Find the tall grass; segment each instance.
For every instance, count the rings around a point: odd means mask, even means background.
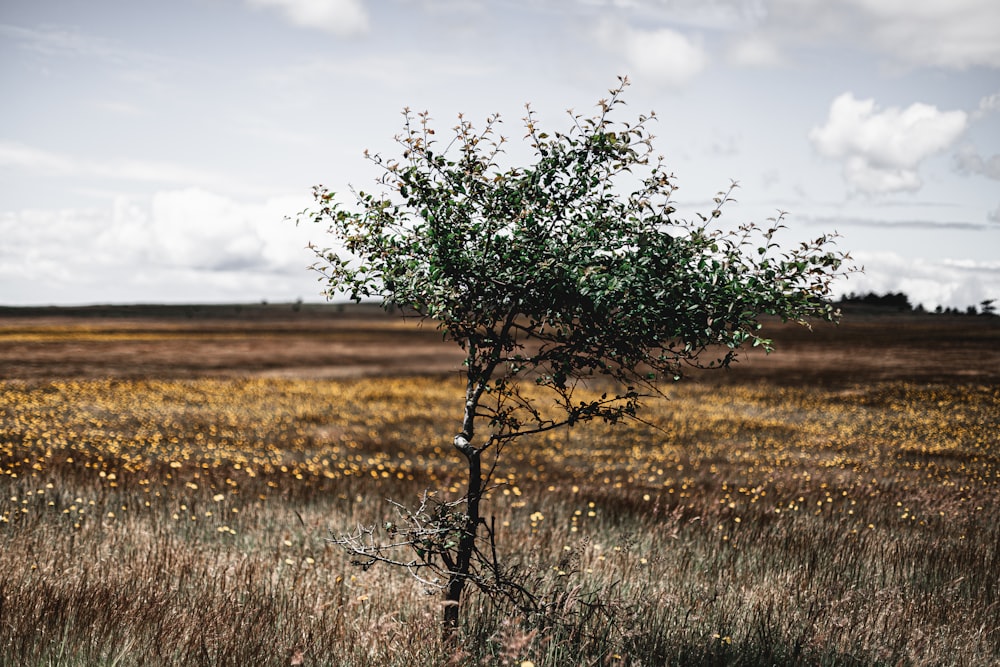
[[[457,496],[461,470],[446,445],[454,429],[460,385],[434,377],[343,381],[245,380],[5,382],[0,391],[0,665],[448,665],[690,665],[986,665],[1000,663],[1000,527],[995,519],[1000,508],[1000,389],[994,386],[865,385],[840,388],[681,384],[671,401],[649,405],[649,425],[584,428],[540,438],[505,451],[487,511],[494,514],[504,558],[548,603],[542,612],[528,617],[504,603],[472,595],[465,608],[459,646],[440,645],[440,601],[402,573],[383,568],[361,571],[323,541],[329,532],[382,521],[392,511],[385,498],[409,502],[428,486]]]

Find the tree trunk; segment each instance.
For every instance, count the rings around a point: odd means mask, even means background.
[[[459,444],[459,438],[456,438],[456,446],[466,458],[468,463],[468,487],[466,497],[466,514],[462,531],[460,536],[453,570],[450,573],[449,582],[445,594],[443,620],[444,641],[453,641],[457,632],[462,594],[466,584],[474,552],[480,520],[479,507],[482,494],[482,485],[480,451],[468,445],[468,441],[462,438],[465,446]]]

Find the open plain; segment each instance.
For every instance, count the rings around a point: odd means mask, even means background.
[[[775,353],[749,352],[728,372],[701,372],[664,389],[670,400],[649,401],[641,422],[615,427],[588,425],[523,442],[503,453],[485,510],[495,518],[501,556],[550,603],[532,618],[479,595],[468,599],[458,648],[440,644],[438,597],[400,571],[356,568],[324,538],[393,516],[387,497],[410,504],[428,487],[444,498],[459,496],[461,471],[448,446],[461,413],[461,353],[430,324],[381,314],[371,308],[293,305],[7,309],[0,316],[0,665],[436,665],[800,665],[992,665],[1000,658],[1000,318],[850,310],[839,327],[767,323]]]

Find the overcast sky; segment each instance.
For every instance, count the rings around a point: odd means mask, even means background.
[[[530,101],[545,129],[567,129],[566,109],[589,113],[621,74],[631,78],[623,120],[656,110],[655,145],[677,177],[679,209],[690,218],[733,179],[742,186],[723,219],[732,224],[788,211],[788,241],[833,231],[866,271],[840,286],[841,292],[905,291],[915,304],[963,307],[1000,296],[1000,2],[993,0],[90,0],[0,0],[0,304],[321,301],[306,242],[325,243],[323,230],[283,220],[309,205],[312,185],[370,188],[374,174],[362,151],[392,153],[404,106],[428,111],[446,132],[460,112],[475,121],[500,111],[507,136],[520,141],[523,104]]]

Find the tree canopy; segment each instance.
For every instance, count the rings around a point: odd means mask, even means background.
[[[440,146],[427,114],[405,113],[401,160],[369,156],[383,171],[379,193],[357,192],[359,211],[342,208],[331,191],[317,187],[315,220],[328,223],[343,252],[320,251],[331,293],[348,292],[353,299],[374,298],[436,321],[448,337],[466,349],[470,374],[486,379],[501,371],[497,381],[530,374],[535,382],[564,394],[569,381],[597,373],[632,387],[651,387],[651,380],[679,378],[687,366],[728,366],[741,345],[771,345],[760,333],[760,315],[774,315],[786,320],[836,319],[836,311],[826,298],[847,257],[830,249],[833,237],[828,234],[784,252],[774,237],[782,226],[782,215],[763,228],[749,222],[730,232],[712,226],[731,197],[732,187],[716,196],[714,209],[692,221],[678,219],[672,197],[676,187],[661,158],[654,159],[649,126],[654,114],[640,116],[636,123],[613,121],[614,108],[622,104],[622,85],[599,103],[600,114],[590,118],[572,114],[568,132],[543,133],[529,108],[524,127],[536,160],[526,167],[501,167],[505,139],[497,135],[499,116],[491,116],[480,131],[462,117],[448,144]],[[613,417],[623,405],[574,407],[567,418]]]

